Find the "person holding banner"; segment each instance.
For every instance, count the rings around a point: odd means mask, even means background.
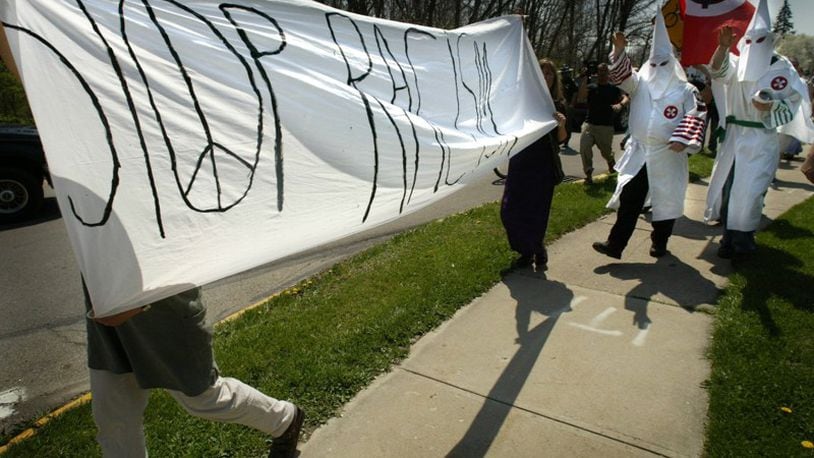
[[[547,86],[557,111],[554,115],[558,122],[558,126],[554,131],[550,132],[510,159],[509,168],[501,204],[501,217],[511,248],[521,255],[514,263],[515,267],[528,267],[533,263],[538,271],[545,270],[548,258],[544,243],[555,185],[560,183],[564,176],[559,156],[560,144],[567,139],[567,125],[564,113],[566,109],[560,77],[555,64],[547,59],[541,59],[539,63]]]
[[[675,220],[683,215],[685,194],[688,183],[688,154],[702,149],[706,109],[697,89],[687,81],[685,72],[675,57],[665,28],[663,16],[659,14],[656,18],[653,43],[649,59],[638,72],[633,72],[630,60],[625,51],[627,41],[623,32],[616,32],[613,37],[613,50],[611,56],[611,80],[631,96],[630,138],[617,166],[619,174],[616,190],[606,206],[617,210],[617,218],[606,240],[592,245],[595,250],[610,257],[619,259],[634,231],[637,219],[649,194],[652,208],[651,257],[663,257],[667,252],[667,242],[672,233]]]
[[[211,329],[207,325],[199,286],[151,304],[106,317],[94,317],[90,297],[83,281],[87,314],[86,322],[88,362],[92,400],[92,412],[97,428],[97,439],[104,457],[147,457],[143,420],[150,390],[163,387],[189,414],[211,420],[246,425],[273,436],[269,457],[294,457],[305,413],[293,403],[275,399],[236,379],[220,376],[213,357]],[[14,76],[20,78],[4,29],[0,24],[0,57]]]
[[[93,319],[89,295],[83,284],[89,318],[86,322],[88,346],[88,361],[92,399],[92,410],[97,429],[97,439],[105,457],[147,457],[143,425],[143,417],[151,388],[163,388],[190,414],[204,419],[245,425],[273,436],[269,457],[294,457],[305,413],[291,402],[277,400],[236,379],[220,376],[213,354],[211,329],[206,324],[201,288],[197,287],[146,306],[108,317]]]
[[[716,99],[725,129],[725,137],[716,159],[710,181],[706,203],[705,222],[720,220],[723,225],[723,233],[717,255],[725,259],[745,259],[756,251],[754,236],[760,222],[764,196],[777,170],[779,150],[778,128],[792,122],[799,111],[804,91],[788,60],[774,51],[774,39],[766,0],[761,1],[744,35],[738,43],[740,57],[730,53],[730,46],[736,42],[735,32],[728,26],[722,27],[717,38],[718,44],[710,64],[713,82],[724,86],[724,96]]]

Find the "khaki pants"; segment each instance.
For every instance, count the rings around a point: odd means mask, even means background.
[[[97,437],[104,457],[129,458],[143,458],[147,456],[143,424],[143,414],[148,402],[149,390],[139,388],[133,373],[117,374],[107,371],[90,369],[90,380],[92,395],[92,412],[98,430]],[[276,400],[235,379],[219,377],[212,386],[198,396],[187,396],[179,391],[166,390],[186,411],[195,416],[211,420],[246,425],[276,437],[284,433],[293,420],[296,413],[296,407],[290,402]]]
[[[597,145],[603,158],[608,162],[609,166],[614,162],[614,156],[612,150],[612,146],[614,131],[614,126],[602,126],[585,123],[582,128],[580,144],[580,155],[582,160],[583,170],[586,176],[590,176],[594,170],[593,165],[593,146]]]

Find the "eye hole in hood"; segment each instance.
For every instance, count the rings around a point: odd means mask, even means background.
[[[749,45],[753,43],[760,44],[758,43],[763,43],[766,39],[768,37],[764,35],[754,40],[750,38],[746,38],[745,41],[746,44]]]

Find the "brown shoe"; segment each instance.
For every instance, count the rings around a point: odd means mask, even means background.
[[[297,456],[297,446],[300,432],[304,419],[305,415],[303,410],[296,406],[296,412],[293,421],[282,435],[273,439],[269,451],[268,458],[291,458]]]

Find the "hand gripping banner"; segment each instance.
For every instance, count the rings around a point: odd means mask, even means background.
[[[388,222],[452,194],[553,128],[553,105],[518,17],[503,17],[449,31],[354,15],[311,2],[286,0],[239,0],[227,3],[206,0],[4,0],[0,13],[41,136],[63,218],[97,316],[111,315]]]

